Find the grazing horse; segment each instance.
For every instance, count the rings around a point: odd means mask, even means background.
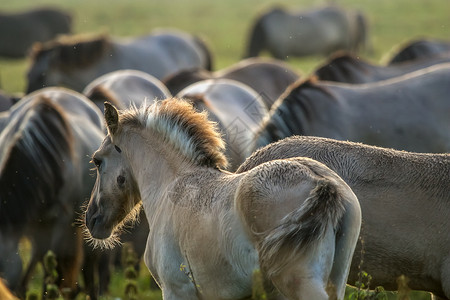
[[[438,55],[446,54],[449,55],[450,53],[450,41],[434,39],[418,39],[406,43],[396,47],[395,53],[389,61],[387,65],[393,65],[404,62],[417,60],[423,58],[429,58]]]
[[[145,256],[145,263],[161,287],[164,299],[248,299],[252,293],[252,274],[259,268],[264,279],[275,286],[281,294],[289,299],[316,299],[343,298],[347,273],[360,228],[360,207],[357,199],[345,183],[324,165],[310,159],[300,158],[271,161],[239,175],[220,170],[227,162],[224,153],[224,142],[205,113],[197,113],[189,103],[175,99],[168,99],[151,105],[119,112],[111,104],[105,103],[105,116],[108,134],[101,146],[94,154],[92,159],[97,168],[97,180],[85,215],[87,235],[94,244],[107,247],[115,243],[115,238],[123,225],[134,219],[136,210],[142,202],[150,227]]]
[[[358,279],[358,273],[361,269],[371,275],[371,287],[382,286],[387,290],[397,290],[397,278],[403,274],[407,277],[409,289],[430,291],[443,299],[450,299],[450,238],[448,230],[450,226],[450,167],[450,154],[421,154],[382,148],[356,143],[315,137],[295,136],[273,143],[257,151],[240,166],[237,173],[245,173],[268,161],[303,156],[322,162],[338,174],[352,189],[360,202],[362,214],[361,241],[358,245],[352,263],[348,284],[354,284]]]
[[[397,64],[385,66],[371,64],[369,62],[347,53],[341,53],[334,55],[322,65],[313,72],[313,73],[319,80],[349,83],[362,83],[375,82],[399,76],[437,64],[450,62],[450,51],[448,55],[437,56],[411,61],[407,61],[401,64]]]
[[[391,79],[373,83],[355,85],[316,81],[311,79],[295,84],[279,99],[270,112],[270,116],[261,127],[254,144],[249,150],[248,155],[259,147],[292,135],[303,135],[327,137],[342,140],[348,140],[377,146],[417,152],[432,152],[437,153],[450,152],[450,120],[448,116],[450,109],[450,63],[434,66]]]
[[[27,75],[28,79],[27,93],[46,86],[62,85],[80,92],[92,81],[102,75],[120,69],[136,69],[150,74],[160,79],[184,69],[199,68],[211,69],[211,58],[210,53],[205,44],[198,38],[184,32],[156,30],[148,35],[131,39],[112,39],[104,35],[92,38],[76,36],[68,36],[43,44],[36,45],[31,55],[32,61]]]
[[[245,159],[247,155],[246,151],[255,137],[263,121],[267,116],[268,112],[262,100],[260,95],[247,86],[237,81],[226,79],[210,79],[195,83],[185,88],[177,94],[177,98],[181,98],[191,101],[196,109],[200,111],[204,110],[208,111],[210,120],[217,122],[221,133],[223,134],[226,146],[226,154],[227,158],[230,163],[229,170],[235,170]]]
[[[266,50],[274,57],[284,60],[291,56],[328,55],[339,50],[346,50],[354,52],[367,44],[367,26],[365,17],[359,12],[346,11],[333,6],[310,11],[294,12],[289,12],[279,8],[273,9],[259,17],[255,22],[251,31],[246,57],[258,56],[261,51]]]
[[[57,255],[60,290],[69,289],[71,293],[78,293],[78,277],[83,261],[83,240],[80,226],[73,226],[80,216],[80,205],[88,198],[94,183],[90,168],[89,158],[104,137],[104,123],[102,114],[89,100],[77,93],[60,88],[47,88],[28,95],[10,109],[5,127],[0,134],[0,208],[0,248],[3,268],[0,272],[10,285],[23,297],[28,282],[36,264],[49,249]],[[24,275],[17,274],[21,263],[17,248],[19,241],[23,236],[30,239],[32,246],[31,260]],[[91,293],[91,298],[95,299],[96,295]],[[87,287],[92,282],[86,282]]]
[[[171,94],[161,81],[145,72],[134,70],[118,70],[103,75],[93,81],[83,90],[83,94],[90,99],[103,111],[105,101],[112,103],[119,109],[123,109],[133,104],[139,106],[146,100],[165,99],[171,97]]]
[[[71,32],[72,20],[70,13],[53,8],[46,8],[37,8],[27,11],[15,13],[0,13],[0,56],[15,58],[22,58],[26,56],[35,42],[45,42],[51,40],[61,34],[67,34]]]
[[[166,78],[162,81],[174,96],[184,88],[189,85],[201,80],[224,78],[238,81],[247,85],[261,95],[262,99],[269,110],[271,106],[286,89],[291,84],[298,80],[299,76],[290,66],[279,60],[263,58],[248,58],[237,63],[227,68],[213,72],[201,69],[184,70]]]

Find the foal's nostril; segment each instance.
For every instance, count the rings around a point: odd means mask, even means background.
[[[91,232],[97,222],[98,216],[98,211],[97,206],[93,205],[86,211],[85,220],[85,224]]]

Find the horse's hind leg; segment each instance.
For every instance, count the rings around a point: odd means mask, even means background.
[[[329,230],[323,240],[323,243],[303,254],[295,261],[291,261],[289,266],[285,267],[276,275],[270,278],[279,291],[289,299],[296,299],[333,300],[338,298],[336,292],[328,293],[328,278],[331,271],[331,265],[334,255],[334,232]]]
[[[339,229],[336,234],[336,240],[335,253],[332,270],[330,276],[330,283],[334,286],[338,299],[343,299],[345,294],[345,289],[348,276],[354,251],[359,235],[359,229],[361,225],[361,215],[359,206],[356,200],[354,201],[349,201],[345,202],[345,208],[346,212],[340,222]],[[354,195],[349,195],[345,197],[348,199],[354,199]]]

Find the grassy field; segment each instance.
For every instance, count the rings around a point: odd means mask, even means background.
[[[133,36],[145,34],[156,27],[173,27],[201,35],[209,44],[214,54],[216,68],[222,68],[238,61],[243,55],[250,26],[256,16],[276,3],[293,8],[308,8],[325,4],[325,1],[306,0],[302,1],[288,0],[271,1],[265,0],[235,0],[219,1],[197,0],[177,0],[159,1],[137,0],[122,1],[116,0],[62,0],[20,0],[14,1],[0,0],[0,11],[15,11],[39,5],[55,5],[72,11],[74,18],[74,29],[76,33],[95,32],[106,32],[116,36]],[[361,56],[374,62],[379,62],[388,51],[398,43],[422,36],[441,38],[448,38],[450,29],[450,6],[447,0],[341,0],[336,2],[345,7],[362,10],[369,17],[371,41],[375,49],[372,55],[361,54]],[[0,59],[0,77],[1,87],[8,92],[20,92],[24,90],[26,70],[29,64],[28,60],[10,60]],[[304,59],[293,59],[289,61],[301,73],[308,74],[322,61],[323,56]]]
[[[210,46],[214,55],[215,68],[219,69],[239,61],[243,54],[249,29],[255,17],[273,4],[279,4],[293,8],[308,8],[325,4],[325,1],[303,0],[305,1],[287,0],[270,1],[264,0],[235,0],[219,1],[197,0],[129,0],[125,1],[113,0],[46,0],[15,0],[0,0],[0,11],[15,11],[42,5],[54,5],[71,11],[74,16],[74,29],[76,33],[108,33],[115,36],[135,36],[145,34],[157,27],[173,27],[197,34],[204,38]],[[381,61],[394,46],[411,39],[423,36],[448,39],[450,31],[450,4],[448,0],[341,0],[336,2],[344,7],[361,10],[368,16],[370,24],[370,39],[374,49],[372,54],[361,53],[361,57],[376,63]],[[0,59],[0,87],[7,92],[23,92],[25,85],[25,76],[29,63],[28,59],[18,60]],[[324,57],[311,57],[303,59],[292,59],[287,62],[305,76],[323,61]],[[150,277],[144,265],[139,278],[140,299],[161,299],[160,293],[148,289]],[[111,286],[111,295],[103,299],[117,299],[123,296],[124,279],[122,273],[116,273]],[[417,293],[410,297],[414,300],[430,299],[427,294]],[[395,299],[396,295],[391,295],[388,299]],[[38,274],[35,281],[40,280]]]

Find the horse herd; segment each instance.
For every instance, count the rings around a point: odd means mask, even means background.
[[[252,274],[260,268],[269,299],[343,299],[346,283],[355,284],[362,269],[372,276],[372,285],[397,290],[396,278],[406,275],[410,289],[432,292],[434,299],[450,299],[450,198],[450,120],[450,42],[425,39],[404,45],[387,65],[373,64],[352,54],[362,47],[369,47],[365,15],[332,7],[299,14],[304,21],[300,31],[292,31],[298,18],[278,8],[259,17],[252,29],[246,58],[225,69],[213,71],[213,56],[206,43],[196,36],[176,30],[158,30],[147,36],[123,40],[105,36],[64,36],[33,45],[25,96],[17,98],[0,95],[0,276],[16,295],[23,298],[33,271],[49,249],[57,255],[60,289],[66,298],[74,298],[81,290],[93,299],[108,291],[109,267],[122,240],[131,242],[162,290],[164,299],[245,299],[252,296]],[[327,60],[306,78],[279,58],[313,54],[327,55]],[[30,263],[24,267],[17,248],[25,236],[32,245]],[[276,58],[253,57],[265,49]],[[310,34],[312,43],[299,42]],[[82,273],[85,285],[78,283]]]

